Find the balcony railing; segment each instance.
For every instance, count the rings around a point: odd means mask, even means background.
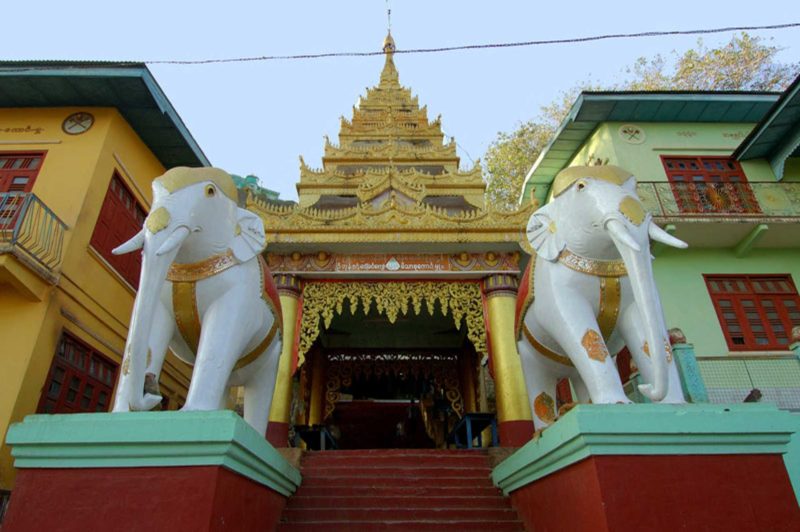
[[[708,395],[709,401],[713,403],[733,403],[742,402],[754,388],[760,390],[763,402],[772,402],[785,409],[800,410],[800,361],[796,355],[765,355],[697,357],[697,361]]]
[[[645,206],[655,217],[676,218],[693,218],[748,217],[757,219],[766,218],[800,218],[800,182],[783,183],[771,182],[673,182],[661,181],[659,182],[638,182],[637,191]]]
[[[61,266],[64,238],[66,226],[41,200],[32,193],[16,192],[0,193],[0,252],[19,252],[52,274]]]

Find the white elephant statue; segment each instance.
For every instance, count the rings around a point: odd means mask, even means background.
[[[638,388],[644,396],[655,402],[680,403],[685,401],[675,362],[673,358],[657,289],[653,278],[649,238],[680,249],[688,246],[658,227],[643,207],[636,194],[636,179],[628,172],[616,166],[577,166],[562,170],[553,181],[553,200],[532,214],[527,227],[527,243],[532,256],[521,281],[517,309],[517,330],[518,348],[537,430],[554,422],[558,415],[555,408],[556,385],[559,379],[570,377],[578,402],[609,403],[630,403],[623,390],[613,355],[627,345],[644,381]]]
[[[266,240],[262,220],[254,214],[237,206],[237,190],[230,175],[220,169],[176,167],[153,181],[153,205],[141,231],[112,252],[120,254],[142,249],[143,258],[139,288],[135,301],[113,411],[150,410],[161,401],[157,382],[168,347],[183,361],[194,366],[184,410],[215,410],[225,408],[229,386],[244,386],[244,419],[260,433],[265,435],[281,347],[281,314],[279,298],[271,275],[261,254]]]

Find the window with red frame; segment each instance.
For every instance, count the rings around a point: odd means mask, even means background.
[[[703,214],[749,213],[756,214],[762,212],[739,162],[729,157],[670,157],[662,156],[662,162],[671,185],[674,196],[681,212]]]
[[[67,333],[64,333],[60,341],[37,409],[37,413],[68,413],[108,411],[117,371],[116,364]]]
[[[134,288],[138,288],[139,277],[142,259],[141,254],[137,252],[120,255],[113,255],[112,250],[129,239],[140,231],[146,215],[144,211],[120,177],[115,173],[112,178],[91,240],[92,247]]]
[[[44,158],[44,152],[18,153],[0,152],[0,195],[0,229],[6,229],[13,228],[20,208],[23,204],[24,194],[31,191]]]
[[[792,326],[800,326],[800,298],[790,275],[705,275],[705,280],[729,347],[733,351],[752,350],[787,350]]]

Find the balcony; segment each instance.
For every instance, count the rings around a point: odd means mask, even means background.
[[[779,408],[800,411],[800,359],[795,355],[764,355],[697,357],[697,362],[711,403],[741,403],[753,389],[758,389],[762,395],[762,401],[775,403]]]
[[[770,248],[795,247],[800,237],[800,182],[783,183],[779,182],[659,182],[638,182],[637,191],[646,209],[653,214],[656,221],[692,246],[707,247],[732,247],[739,256],[747,255],[753,248]]]
[[[42,282],[51,285],[57,284],[63,253],[64,236],[67,227],[35,194],[19,192],[0,193],[0,281],[14,286],[27,296],[41,301],[43,287]]]

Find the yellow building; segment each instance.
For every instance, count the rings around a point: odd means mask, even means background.
[[[134,234],[150,207],[152,180],[172,166],[206,166],[210,164],[144,64],[92,63],[0,63],[0,340],[3,346],[0,361],[0,432],[3,443],[8,426],[35,412],[108,411],[130,319],[141,258],[112,256],[110,250]],[[188,383],[187,369],[169,357],[161,381],[165,408],[173,409],[181,405]],[[15,476],[8,446],[0,446],[0,494],[9,494]]]

